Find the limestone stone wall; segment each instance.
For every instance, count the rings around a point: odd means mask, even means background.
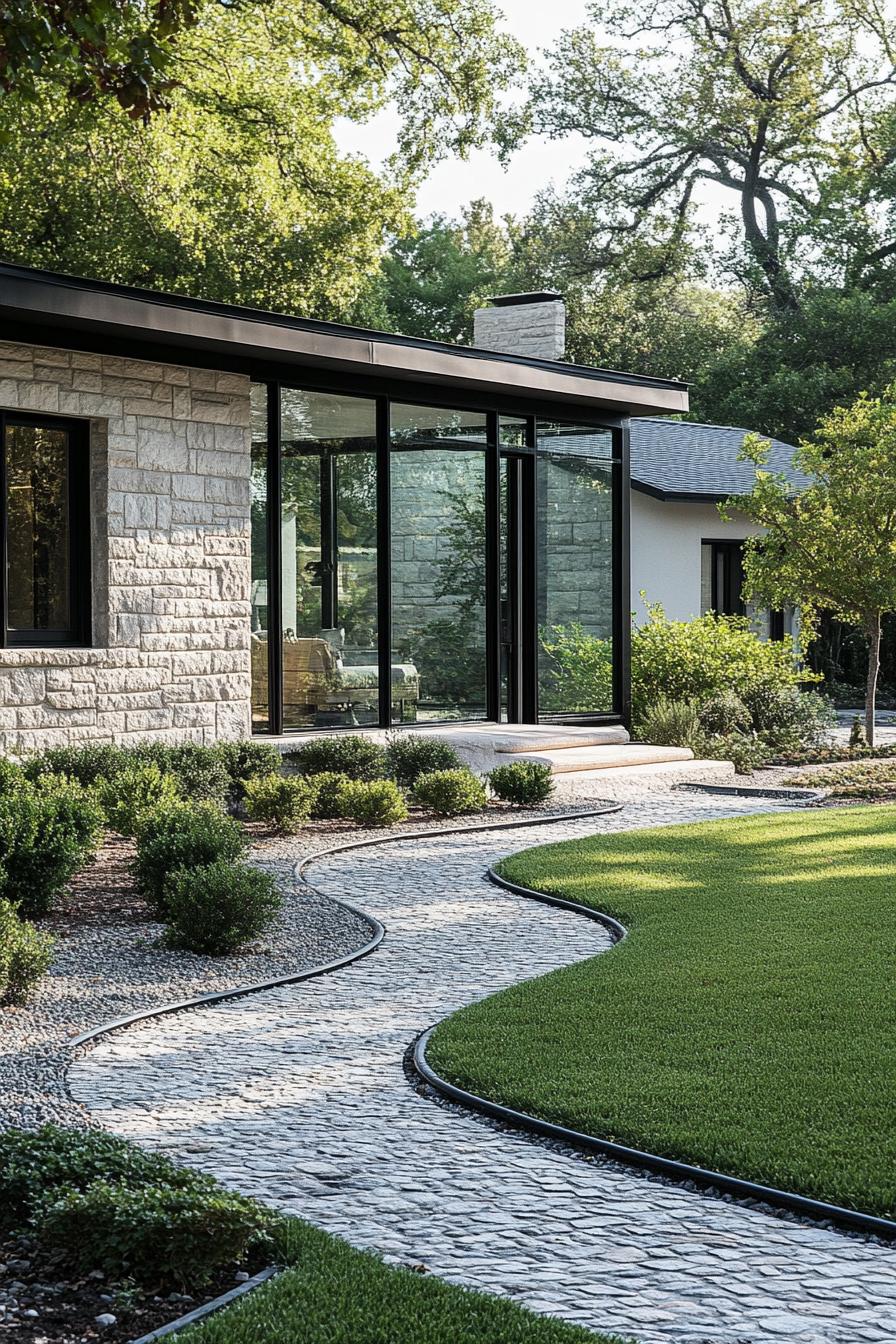
[[[91,531],[93,626],[92,647],[81,649],[0,649],[0,751],[14,752],[71,742],[125,742],[148,738],[205,741],[246,736],[250,725],[250,591],[249,380],[247,376],[26,345],[0,343],[0,407],[89,419],[91,455]]]
[[[483,349],[533,358],[563,360],[565,351],[565,304],[561,299],[529,303],[517,303],[477,309],[474,314],[474,345]]]

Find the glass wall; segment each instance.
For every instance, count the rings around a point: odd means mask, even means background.
[[[284,387],[271,387],[275,404],[269,414],[266,388],[256,385],[252,403],[252,704],[254,729],[274,733],[324,728],[482,720],[526,722],[568,714],[612,714],[617,708],[614,669],[625,632],[614,623],[616,483],[624,468],[614,455],[615,431],[568,421],[515,416]]]
[[[541,421],[537,422],[538,670],[540,715],[611,712],[613,708],[613,432],[572,423]]]
[[[283,389],[281,395],[281,589],[283,709],[283,730],[328,726],[345,726],[378,722],[377,544],[376,513],[376,406],[373,400],[323,393]]]
[[[393,723],[486,718],[487,705],[486,636],[486,546],[485,475],[487,423],[485,414],[401,404],[391,405],[391,467],[392,711]]]

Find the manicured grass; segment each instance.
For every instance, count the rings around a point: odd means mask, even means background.
[[[594,1135],[876,1214],[896,1217],[896,808],[879,806],[758,816],[594,838],[529,850],[502,863],[501,872],[515,881],[588,904],[622,919],[631,932],[612,952],[512,988],[459,1012],[436,1030],[427,1055],[438,1072],[471,1091]],[[541,918],[557,918],[547,906]]]
[[[286,1258],[294,1266],[209,1321],[181,1334],[183,1344],[312,1344],[622,1344],[616,1339],[534,1314],[509,1301],[449,1285],[428,1274],[389,1267],[373,1254],[361,1252],[297,1220],[290,1220]]]

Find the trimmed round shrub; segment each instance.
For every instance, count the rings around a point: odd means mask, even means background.
[[[283,902],[272,875],[245,864],[220,861],[203,867],[177,869],[169,875],[165,887],[167,938],[169,944],[202,954],[214,956],[227,954],[266,930]]]
[[[311,779],[273,774],[252,778],[245,782],[244,791],[246,809],[250,820],[267,822],[283,833],[289,834],[297,832],[310,816],[315,799],[315,788]]]
[[[245,842],[240,826],[212,803],[205,802],[192,806],[182,803],[169,807],[157,808],[144,814],[137,831],[137,852],[134,869],[140,891],[158,915],[164,918],[166,914],[165,890],[168,876],[177,870],[201,867],[224,861],[233,862],[243,854]]]
[[[694,744],[695,754],[709,759],[728,760],[733,763],[737,774],[749,774],[767,763],[770,757],[770,751],[761,739],[751,735],[739,734],[731,734],[724,736],[715,736],[706,738]]]
[[[310,814],[311,818],[320,820],[337,819],[345,816],[349,793],[354,783],[345,773],[329,772],[324,773],[306,777],[308,784],[314,789],[314,797]]]
[[[20,1005],[27,1002],[51,963],[55,941],[50,935],[36,929],[33,924],[19,918],[11,904],[5,900],[0,900],[0,999],[3,1003]]]
[[[452,816],[470,814],[482,811],[487,805],[487,797],[484,783],[468,769],[461,768],[434,772],[421,776],[414,787],[414,797],[417,803],[440,816]]]
[[[83,1190],[60,1190],[37,1208],[36,1233],[42,1245],[62,1253],[67,1263],[84,1272],[98,1268],[110,1278],[130,1277],[147,1286],[160,1282],[197,1285],[207,1282],[219,1267],[242,1259],[255,1241],[266,1236],[275,1218],[254,1201],[195,1178],[189,1186],[145,1185],[135,1188],[98,1179]]]
[[[462,762],[450,744],[439,738],[417,734],[396,734],[390,738],[386,750],[387,764],[390,773],[401,788],[412,788],[421,775],[438,771],[462,768]]]
[[[101,831],[103,814],[95,798],[77,784],[65,779],[51,779],[40,781],[37,787],[24,786],[11,794],[0,797],[0,898],[8,900],[22,917],[38,918],[47,914],[55,897],[93,852]]]
[[[742,699],[731,690],[720,690],[703,701],[699,708],[699,720],[701,728],[706,732],[711,734],[726,735],[736,733],[751,732],[753,726],[751,712]]]
[[[550,766],[542,762],[518,761],[494,768],[487,776],[488,783],[495,797],[518,806],[534,806],[547,800],[554,791],[555,785]]]
[[[282,761],[281,753],[272,744],[251,739],[242,739],[237,741],[217,743],[213,749],[228,775],[232,796],[237,800],[243,796],[243,786],[247,780],[255,776],[280,772]]]
[[[384,778],[388,775],[386,750],[368,736],[334,736],[311,740],[295,751],[288,754],[287,761],[305,775],[312,775],[331,772],[348,774],[354,781],[367,781]]]
[[[124,1140],[98,1130],[68,1129],[46,1124],[37,1131],[10,1129],[0,1131],[0,1227],[24,1227],[40,1204],[55,1191],[62,1189],[83,1190],[99,1179],[132,1186],[164,1184],[176,1188],[196,1186],[206,1188],[211,1180],[177,1166],[164,1156],[146,1153]]]
[[[408,813],[407,801],[397,785],[390,779],[350,783],[346,796],[344,815],[364,826],[383,827],[395,825],[407,819]]]
[[[180,784],[173,774],[165,773],[156,762],[147,760],[143,762],[135,761],[124,769],[99,783],[96,792],[109,826],[123,836],[134,836],[145,813],[155,807],[173,805],[181,796]]]

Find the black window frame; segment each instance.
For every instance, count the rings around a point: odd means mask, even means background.
[[[78,419],[0,408],[0,648],[74,648],[91,646],[91,546],[89,422]],[[65,628],[49,630],[31,629],[9,629],[7,448],[7,428],[17,426],[40,428],[67,434],[69,495],[68,499],[69,527],[69,623]]]
[[[700,544],[710,548],[710,559],[711,569],[710,610],[718,615],[741,616],[746,615],[746,607],[742,597],[744,576],[743,562],[744,544],[743,539],[703,539]],[[723,561],[723,578],[719,585],[718,559]]]
[[[282,651],[283,647],[281,591],[282,561],[280,524],[282,480],[280,404],[283,390],[321,392],[375,401],[377,412],[377,538],[379,729],[395,729],[391,716],[391,407],[393,402],[437,409],[486,413],[486,505],[491,525],[486,529],[486,616],[488,628],[486,706],[486,723],[500,723],[500,614],[498,561],[499,457],[508,452],[531,463],[523,493],[522,529],[532,543],[523,546],[524,590],[531,595],[531,613],[523,626],[523,675],[519,703],[521,723],[613,724],[630,725],[630,597],[629,418],[623,414],[598,413],[546,401],[521,405],[517,398],[444,390],[431,384],[389,380],[341,382],[309,369],[300,377],[255,377],[252,382],[265,389],[267,404],[267,469],[266,528],[268,579],[267,680],[268,709],[267,724],[254,726],[253,735],[281,737],[321,732],[321,728],[283,729]],[[612,456],[606,459],[613,485],[613,599],[612,630],[614,703],[611,710],[590,713],[542,714],[537,703],[537,623],[534,617],[534,599],[537,588],[536,503],[536,421],[561,420],[612,432]],[[508,416],[526,422],[525,444],[508,449],[499,442],[499,418]],[[348,727],[328,726],[328,731],[349,731]]]

